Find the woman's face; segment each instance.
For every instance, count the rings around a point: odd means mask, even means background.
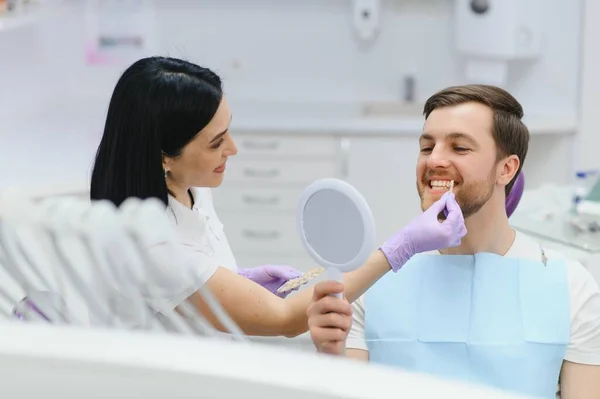
[[[190,142],[185,146],[180,156],[174,158],[163,156],[163,167],[167,172],[167,183],[170,189],[176,192],[181,191],[185,192],[191,187],[217,187],[222,183],[228,157],[237,154],[237,148],[233,139],[229,133],[229,127],[231,120],[231,110],[224,95],[215,115],[208,125]]]

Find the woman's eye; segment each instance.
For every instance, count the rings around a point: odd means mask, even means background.
[[[217,143],[212,146],[213,149],[216,149],[220,147],[224,141],[224,139],[220,139]]]

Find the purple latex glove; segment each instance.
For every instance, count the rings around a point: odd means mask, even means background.
[[[271,265],[264,265],[252,268],[238,268],[237,273],[253,281],[278,296],[284,298],[291,292],[277,293],[277,289],[287,282],[289,280],[299,277],[301,273],[289,266]]]
[[[418,253],[458,246],[467,232],[462,212],[453,193],[447,192],[424,212],[413,220],[409,224],[386,241],[380,248],[390,264],[393,271],[397,272],[411,257]],[[438,219],[438,215],[447,209],[446,219],[441,223]]]

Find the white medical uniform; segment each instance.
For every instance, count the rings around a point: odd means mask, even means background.
[[[565,360],[576,363],[592,365],[600,365],[600,289],[598,283],[583,265],[576,261],[568,259],[558,252],[544,249],[546,255],[549,259],[558,258],[566,261],[569,284],[570,302],[570,341],[565,356]],[[353,314],[352,326],[346,344],[347,349],[355,349],[368,350],[367,344],[365,340],[365,318],[364,295],[352,304]],[[531,237],[517,231],[513,244],[505,256],[513,258],[523,258],[538,261],[540,254],[540,246]],[[438,250],[427,253],[432,256],[439,255]],[[389,304],[389,311],[393,313],[395,305]]]
[[[146,275],[148,282],[141,287],[139,292],[131,292],[124,286],[114,282],[110,282],[103,278],[95,278],[91,284],[97,294],[105,297],[113,312],[131,325],[141,325],[145,323],[140,317],[139,305],[133,302],[133,298],[142,296],[150,309],[157,314],[168,314],[206,283],[220,266],[233,270],[237,269],[236,261],[224,233],[223,225],[217,216],[213,204],[210,188],[196,188],[191,190],[194,198],[194,205],[192,210],[169,195],[166,215],[171,222],[177,238],[177,245],[171,246],[159,241],[147,244],[149,258],[155,260],[158,267],[148,267]],[[101,325],[103,321],[91,315],[91,323]]]
[[[223,225],[217,216],[213,205],[211,192],[209,188],[195,188],[191,190],[195,202],[191,209],[169,195],[169,201],[166,213],[172,224],[178,239],[178,250],[185,260],[185,266],[172,264],[171,255],[158,244],[150,249],[151,256],[169,268],[173,267],[173,279],[165,278],[157,286],[157,291],[153,293],[152,307],[159,312],[170,311],[195,292],[211,278],[219,267],[224,267],[233,271],[237,269],[236,261],[225,235]]]
[[[169,197],[169,204],[168,215],[172,220],[177,233],[183,242],[209,255],[218,265],[233,270],[237,270],[237,263],[224,232],[224,228],[215,211],[211,192],[210,188],[204,187],[200,188],[195,188],[191,190],[194,201],[192,210],[170,196]]]

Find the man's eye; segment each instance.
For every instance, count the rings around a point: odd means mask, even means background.
[[[470,150],[468,148],[460,147],[455,147],[455,149],[454,147],[455,151],[460,152],[465,152]]]
[[[421,147],[421,152],[424,153],[431,152],[432,150],[432,148],[430,147],[423,147],[422,149]]]

